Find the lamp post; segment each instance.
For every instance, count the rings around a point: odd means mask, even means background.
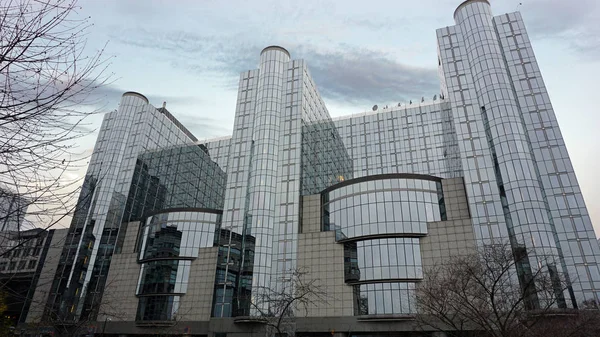
[[[106,317],[103,325],[102,333],[102,337],[106,336],[105,335],[105,332],[107,321],[111,321],[112,319],[110,317]]]

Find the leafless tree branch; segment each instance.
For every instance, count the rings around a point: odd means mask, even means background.
[[[473,332],[495,337],[539,337],[558,336],[555,332],[560,331],[560,336],[570,335],[576,331],[599,331],[600,324],[591,325],[592,320],[588,316],[600,317],[597,310],[584,312],[564,307],[564,293],[568,286],[564,278],[554,267],[554,260],[550,257],[546,259],[537,256],[538,260],[544,262],[534,266],[529,265],[528,254],[517,254],[507,243],[487,246],[470,255],[453,257],[443,264],[430,268],[424,272],[425,277],[417,290],[418,320],[421,325],[439,330],[453,336],[463,336]],[[519,268],[528,270],[519,272]]]
[[[317,304],[326,303],[328,295],[320,284],[318,279],[312,279],[307,271],[296,268],[286,273],[286,277],[272,287],[261,287],[253,291],[253,295],[254,301],[251,301],[251,310],[258,314],[258,317],[267,328],[267,332],[275,332],[280,336],[284,335],[291,336],[295,335],[294,323],[297,313],[301,311],[307,314],[310,307]]]
[[[111,75],[106,73],[111,59],[104,56],[104,48],[91,52],[87,46],[87,35],[92,25],[88,17],[82,18],[76,0],[8,0],[0,3],[0,199],[15,193],[24,198],[18,207],[1,214],[0,219],[27,214],[36,227],[49,227],[68,216],[72,204],[76,201],[81,180],[75,172],[86,166],[86,154],[76,146],[79,140],[93,131],[86,127],[86,119],[98,113],[101,100],[92,94],[96,89],[109,83]]]

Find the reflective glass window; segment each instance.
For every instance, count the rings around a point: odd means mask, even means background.
[[[397,282],[392,283],[385,283],[363,284],[354,286],[354,299],[355,315],[378,315],[401,314],[411,314],[416,313],[415,294],[415,283],[407,282],[408,283]]]
[[[397,279],[419,279],[423,277],[422,270],[422,266],[419,242],[419,238],[386,238],[344,243],[344,248],[345,278],[346,282],[352,282],[370,280]]]
[[[141,252],[141,259],[184,257],[198,257],[198,248],[207,247],[212,247],[216,239],[215,232],[220,220],[220,214],[193,212],[176,212],[160,214],[148,218],[146,222],[148,224],[142,229]]]
[[[340,240],[372,235],[391,234],[411,234],[426,235],[426,222],[439,221],[445,219],[445,212],[443,204],[443,197],[439,182],[427,180],[394,178],[389,178],[357,183],[352,185],[326,192],[323,198],[323,213],[324,230],[335,230],[339,232],[336,237]]]
[[[159,260],[147,262],[142,265],[140,281],[138,289],[138,294],[154,294],[177,293],[186,293],[190,270],[191,261],[173,260]]]
[[[164,321],[175,320],[180,301],[180,296],[144,296],[139,298],[138,310],[136,320],[141,321]]]

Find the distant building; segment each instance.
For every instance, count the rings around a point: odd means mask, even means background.
[[[20,195],[5,188],[0,188],[0,232],[5,231],[18,231],[23,229],[22,227],[29,203],[28,200]]]
[[[0,281],[2,293],[8,306],[5,316],[9,316],[14,326],[24,322],[32,307],[34,311],[45,306],[45,301],[38,301],[34,296],[35,292],[49,286],[52,276],[49,267],[58,265],[59,255],[54,254],[61,251],[67,229],[57,229],[45,230],[38,228],[20,232],[4,232],[0,233],[2,244],[0,248]]]

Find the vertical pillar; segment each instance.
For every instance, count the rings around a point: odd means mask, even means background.
[[[126,92],[122,96],[118,110],[105,117],[99,136],[99,141],[102,137],[107,140],[100,147],[96,145],[86,176],[100,180],[91,196],[91,206],[88,213],[81,217],[82,223],[78,222],[72,224],[71,231],[81,228],[77,250],[68,275],[68,281],[64,296],[73,300],[68,305],[72,308],[64,308],[77,320],[83,311],[86,297],[91,290],[90,286],[92,277],[97,277],[93,270],[97,260],[102,236],[109,227],[116,235],[125,200],[117,191],[119,178],[123,170],[122,163],[129,140],[128,136],[132,129],[136,113],[145,108],[149,104],[146,97],[136,92]]]
[[[500,196],[512,247],[516,254],[528,254],[529,262],[519,267],[522,278],[527,276],[533,266],[558,263],[558,253],[553,225],[549,216],[525,127],[522,115],[510,78],[492,18],[490,3],[486,0],[469,0],[461,4],[453,14],[462,36],[478,102],[494,164]]]
[[[249,222],[247,231],[256,238],[255,244],[252,289],[254,299],[259,298],[261,292],[269,288],[272,269],[272,258],[277,186],[280,123],[283,100],[285,65],[290,59],[289,53],[283,48],[276,46],[271,46],[264,49],[261,53],[260,60],[258,86],[252,135],[253,144],[249,180],[249,206],[247,211]]]

